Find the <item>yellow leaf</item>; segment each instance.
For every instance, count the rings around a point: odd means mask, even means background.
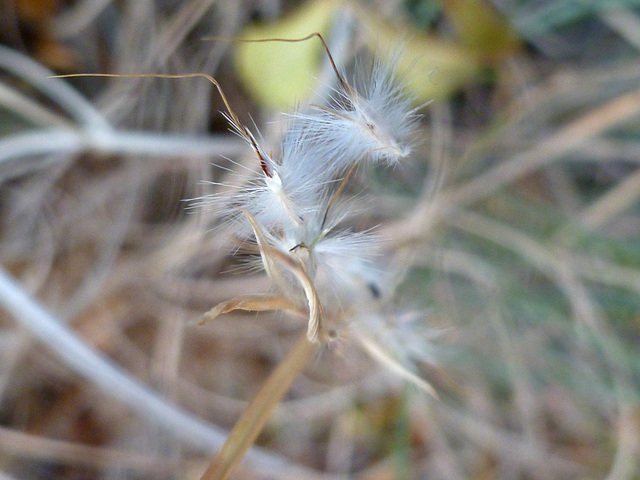
[[[441,4],[447,18],[457,31],[457,35],[460,41],[476,52],[489,62],[494,62],[514,53],[519,45],[516,34],[510,27],[506,19],[501,16],[490,3],[484,0],[444,0]]]
[[[391,57],[395,52],[394,48],[402,48],[402,53],[399,59],[399,73],[407,85],[409,92],[415,96],[419,103],[446,97],[457,90],[465,84],[478,77],[481,71],[481,63],[479,58],[469,49],[464,46],[437,38],[429,35],[409,35],[406,30],[401,31],[379,21],[377,17],[362,13],[359,17],[367,37],[369,47],[377,55]]]
[[[309,95],[324,52],[318,38],[313,38],[302,42],[294,43],[271,42],[255,43],[238,43],[235,50],[234,60],[238,75],[252,95],[264,106],[280,110],[290,109],[295,102],[302,102]],[[330,0],[314,0],[306,3],[292,14],[275,23],[248,27],[244,30],[240,38],[247,40],[274,38],[302,38],[314,32],[319,32],[325,35],[329,28],[338,3]]]

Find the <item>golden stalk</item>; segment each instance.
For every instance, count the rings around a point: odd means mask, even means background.
[[[310,342],[305,334],[270,375],[265,383],[243,413],[233,428],[223,446],[202,476],[200,480],[225,480],[241,460],[248,449],[254,442],[266,423],[275,407],[279,403],[293,381],[305,366],[318,345]]]

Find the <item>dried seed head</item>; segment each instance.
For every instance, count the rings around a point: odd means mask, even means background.
[[[389,62],[375,61],[370,75],[364,77],[359,73],[355,88],[345,82],[340,82],[326,106],[314,106],[315,112],[297,115],[305,121],[315,124],[312,137],[314,144],[323,157],[331,160],[327,167],[333,175],[339,175],[347,170],[355,163],[365,162],[395,165],[411,153],[414,134],[417,124],[418,116],[410,98],[398,83],[396,72],[397,56]]]

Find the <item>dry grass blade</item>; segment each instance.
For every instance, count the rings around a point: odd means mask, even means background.
[[[269,245],[266,238],[257,222],[246,210],[244,213],[248,219],[254,231],[268,275],[279,284],[286,284],[287,280],[278,281],[278,277],[281,276],[279,267],[282,266],[289,272],[294,275],[299,282],[304,291],[307,300],[309,311],[309,321],[307,334],[307,338],[312,342],[316,342],[320,341],[326,343],[332,339],[331,332],[327,331],[324,320],[322,308],[317,291],[302,262],[296,262],[294,259]]]
[[[230,433],[225,443],[203,475],[200,480],[221,480],[226,479],[241,460],[247,450],[254,442],[275,408],[282,398],[295,378],[306,365],[310,357],[317,347],[304,336],[297,343],[269,377],[248,407],[243,413]]]
[[[300,313],[300,308],[287,300],[280,297],[264,294],[250,294],[236,297],[230,300],[218,304],[200,318],[198,322],[199,325],[212,321],[220,315],[232,312],[238,310],[257,312],[266,311],[285,310]]]
[[[453,205],[467,204],[480,200],[504,185],[531,172],[570,151],[589,139],[594,138],[617,125],[640,114],[640,89],[618,97],[601,106],[595,108],[586,114],[563,128],[543,142],[539,143],[534,149],[526,151],[495,167],[447,195],[447,200],[451,201]]]

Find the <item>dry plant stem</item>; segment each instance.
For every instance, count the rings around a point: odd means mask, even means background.
[[[429,232],[436,223],[445,216],[450,215],[453,209],[479,201],[505,185],[530,173],[578,147],[584,142],[600,135],[609,129],[640,114],[640,89],[612,100],[595,109],[563,128],[556,134],[529,150],[523,152],[500,164],[459,187],[449,189],[434,199],[430,199],[419,205],[411,216],[397,224],[391,225],[385,229],[387,238],[396,239],[395,243],[406,243]]]
[[[583,467],[568,455],[560,453],[551,454],[548,450],[537,444],[531,444],[518,433],[514,433],[496,425],[479,415],[471,413],[455,406],[449,405],[444,401],[438,404],[437,416],[443,423],[445,429],[457,432],[460,436],[466,440],[485,447],[489,445],[499,455],[512,459],[515,465],[525,466],[535,470],[541,462],[545,462],[556,474],[556,478],[583,478],[578,475],[585,472]]]
[[[640,437],[637,435],[640,430],[640,409],[636,403],[632,402],[621,402],[620,408],[620,415],[618,421],[618,448],[612,465],[610,471],[605,480],[621,480],[634,478],[638,471],[637,465],[640,460]]]
[[[253,444],[269,418],[272,412],[289,388],[292,382],[306,365],[317,346],[303,336],[289,353],[272,373],[235,425],[221,449],[203,475],[200,480],[221,480],[226,479],[241,460],[248,448]]]
[[[53,128],[58,127],[72,128],[72,124],[69,120],[38,103],[10,86],[0,83],[0,105],[4,108],[18,115],[34,125]]]
[[[588,207],[582,214],[581,222],[584,227],[593,229],[605,225],[609,221],[614,219],[621,213],[635,204],[640,194],[640,169],[629,175]]]
[[[349,179],[355,170],[358,164],[354,163],[349,169],[342,180],[339,186],[333,194],[328,203],[325,212],[321,225],[324,227],[328,216],[329,210],[343,190]]]
[[[37,162],[21,161],[26,157],[53,154],[71,155],[86,152],[94,152],[104,154],[119,154],[149,156],[159,158],[194,155],[227,155],[236,153],[241,145],[238,141],[220,137],[196,137],[161,135],[154,132],[132,132],[113,130],[91,130],[63,128],[34,130],[0,139],[0,177],[4,180],[41,168],[61,160],[51,159],[44,159]]]
[[[440,399],[434,388],[427,382],[403,366],[396,360],[378,346],[376,342],[364,335],[361,335],[359,339],[361,344],[369,354],[392,372],[400,376],[405,380],[421,389],[435,398]]]
[[[79,34],[86,28],[108,7],[112,0],[84,0],[76,3],[73,7],[69,8],[53,20],[52,29],[56,36],[56,38],[67,39]]]
[[[455,218],[446,219],[452,226],[486,238],[516,253],[558,285],[565,294],[571,305],[573,312],[573,317],[580,324],[585,326],[597,335],[598,341],[607,357],[612,372],[619,376],[626,370],[625,362],[619,358],[619,352],[625,351],[617,338],[610,333],[610,327],[602,317],[598,308],[591,299],[585,287],[577,277],[570,263],[560,260],[565,254],[561,248],[550,249],[545,247],[523,233],[477,214],[467,211],[457,211]]]
[[[24,458],[31,462],[52,461],[58,464],[107,469],[115,464],[133,471],[139,474],[151,474],[158,475],[170,468],[173,461],[164,457],[102,447],[91,446],[48,438],[3,427],[0,427],[0,448],[4,454],[17,458]],[[185,468],[187,463],[183,461]]]
[[[467,204],[482,199],[502,186],[546,164],[551,160],[569,151],[588,139],[601,134],[608,129],[639,114],[640,110],[640,89],[633,92],[617,98],[590,112],[567,126],[532,150],[526,151],[507,162],[501,164],[445,196],[450,204],[458,205],[462,203]]]

